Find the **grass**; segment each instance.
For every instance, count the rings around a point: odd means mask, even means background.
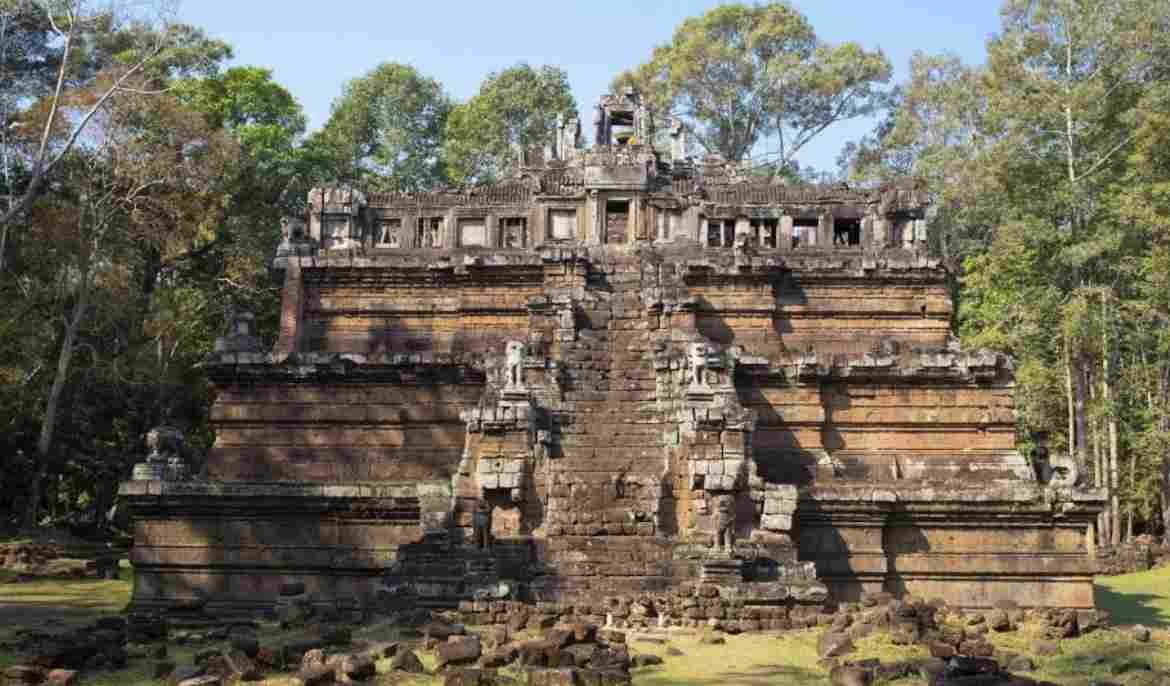
[[[1170,565],[1148,571],[1111,577],[1098,578],[1096,586],[1096,600],[1098,607],[1111,611],[1115,624],[1143,624],[1152,628],[1170,628]]]
[[[1039,668],[1028,676],[1068,686],[1086,686],[1096,681],[1111,681],[1128,686],[1158,685],[1170,669],[1170,568],[1097,580],[1097,603],[1111,612],[1116,625],[1144,624],[1155,630],[1151,643],[1135,643],[1124,628],[1098,632],[1061,643],[1061,653],[1043,658],[1032,655],[1031,644],[1039,638],[1027,629],[990,636],[997,650],[1032,656]],[[662,656],[665,664],[633,670],[635,686],[692,686],[788,684],[795,686],[827,685],[828,673],[818,662],[816,652],[818,629],[782,634],[746,634],[726,637],[726,645],[704,645],[692,633],[672,634],[669,645],[632,641],[631,653],[652,653]],[[0,642],[10,642],[13,633],[23,628],[47,630],[91,622],[100,615],[120,612],[129,599],[131,587],[129,569],[123,569],[119,580],[46,579],[5,585],[7,574],[0,572]],[[926,656],[922,646],[894,646],[883,633],[860,640],[849,659],[878,658],[885,662]],[[138,657],[126,670],[85,675],[84,684],[98,686],[145,686],[153,683],[150,672],[153,660]],[[442,680],[428,675],[396,675],[388,673],[389,660],[380,660],[377,684],[384,686],[436,686]],[[370,645],[402,638],[397,627],[384,623],[365,626],[355,632],[355,641]],[[215,643],[195,646],[170,646],[168,660],[189,664],[194,652]],[[260,635],[261,641],[272,646],[291,637],[272,625],[262,625]],[[14,663],[18,657],[0,650],[0,667]],[[1149,665],[1153,671],[1138,668],[1115,674],[1120,665]],[[417,652],[427,668],[433,667],[433,657],[425,651]],[[276,678],[263,682],[269,686],[285,686],[290,680]],[[682,651],[683,655],[667,655],[668,647]],[[509,672],[524,684],[519,672]],[[903,683],[918,683],[917,677]]]
[[[119,570],[119,579],[108,580],[44,577],[18,583],[8,583],[16,574],[0,569],[0,614],[6,621],[0,627],[0,640],[4,640],[7,632],[27,628],[44,628],[85,624],[102,615],[121,612],[130,600],[132,571],[126,565]]]

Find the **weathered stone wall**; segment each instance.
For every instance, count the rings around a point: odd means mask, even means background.
[[[465,443],[465,428],[459,413],[478,402],[483,384],[448,382],[416,378],[389,383],[385,380],[372,380],[367,383],[293,383],[222,386],[210,416],[216,429],[216,441],[207,458],[207,477],[227,481],[296,481],[330,483],[345,482],[450,479],[459,464]]]
[[[358,486],[259,483],[155,482],[141,481],[124,484],[121,495],[136,513],[131,560],[135,567],[134,603],[139,606],[198,611],[270,610],[283,581],[300,580],[320,601],[356,606],[373,604],[383,574],[403,546],[420,540],[427,525],[427,513],[443,509],[449,501],[449,488],[440,481]]]
[[[542,283],[538,272],[532,280],[498,285],[488,284],[448,285],[441,281],[428,286],[380,287],[377,283],[350,285],[321,284],[308,290],[305,301],[303,349],[312,351],[362,353],[410,352],[485,354],[500,350],[506,341],[524,337],[528,328],[527,299],[541,294]]]
[[[843,353],[859,355],[871,351],[883,340],[897,340],[904,346],[942,346],[950,330],[951,303],[942,283],[889,284],[886,278],[877,277],[868,280],[844,279],[809,281],[791,278],[754,284],[720,283],[695,285],[687,288],[688,294],[697,299],[701,308],[696,317],[697,330],[715,343],[740,345],[776,360],[785,352],[803,352],[811,348],[826,356]]]
[[[539,614],[599,616],[639,605],[697,622],[718,617],[761,628],[793,617],[789,607],[856,599],[868,591],[943,597],[952,604],[985,608],[1008,597],[1024,604],[1086,608],[1093,603],[1087,532],[1100,498],[1067,484],[1045,484],[1015,447],[1012,362],[1000,353],[962,350],[949,331],[953,308],[940,262],[924,253],[923,199],[907,189],[754,186],[714,162],[668,174],[647,146],[605,146],[564,167],[524,171],[516,180],[482,189],[369,197],[345,188],[315,191],[308,228],[292,221],[272,266],[284,279],[280,338],[268,354],[244,331],[221,340],[207,368],[219,392],[211,414],[217,437],[200,483],[133,482],[124,493],[138,517],[136,604],[159,605],[210,598],[226,607],[263,607],[282,580],[304,579],[323,602],[370,603],[383,575],[387,593],[410,595],[425,605],[455,607],[496,622],[516,601],[547,605]],[[857,236],[832,242],[838,219]],[[809,230],[794,241],[797,219]],[[708,221],[720,229],[709,246]]]

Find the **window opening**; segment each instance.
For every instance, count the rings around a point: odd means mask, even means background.
[[[775,219],[753,219],[750,224],[751,236],[755,245],[761,248],[774,249],[778,246],[778,221]]]
[[[833,241],[834,245],[859,246],[861,242],[861,224],[860,219],[854,218],[835,218],[833,234]]]
[[[819,223],[818,218],[794,218],[793,225],[792,248],[797,248],[803,245],[814,245],[816,233]]]
[[[715,219],[707,221],[707,246],[712,248],[727,247],[733,247],[735,238],[735,229],[736,223],[734,219],[727,219],[723,220]]]
[[[606,224],[605,243],[621,244],[626,242],[630,202],[626,201],[611,200],[606,203]]]
[[[506,248],[524,248],[527,244],[527,230],[525,218],[512,217],[501,219],[500,235],[501,247]]]
[[[397,248],[401,247],[401,235],[402,221],[399,217],[398,218],[385,219],[380,223],[377,244],[384,247]]]
[[[417,221],[416,230],[416,246],[422,248],[433,248],[440,247],[441,243],[441,234],[443,223],[443,218],[439,217],[419,217]]]

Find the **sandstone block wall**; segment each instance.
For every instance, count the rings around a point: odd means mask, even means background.
[[[779,620],[791,604],[849,600],[874,590],[942,597],[952,604],[984,607],[1006,597],[1024,604],[1090,607],[1092,571],[1085,536],[1100,498],[1067,485],[1040,483],[1030,463],[1016,451],[1011,360],[990,351],[963,351],[950,332],[953,309],[941,264],[924,253],[923,199],[910,189],[755,186],[715,162],[664,167],[650,147],[604,145],[587,154],[567,148],[561,165],[522,170],[518,178],[481,189],[367,197],[348,188],[313,195],[309,227],[291,221],[273,265],[284,281],[279,339],[271,352],[259,351],[241,335],[222,341],[207,367],[218,392],[211,416],[217,438],[196,484],[130,484],[125,492],[138,518],[135,563],[142,582],[135,603],[161,605],[206,596],[227,607],[262,607],[282,579],[302,579],[327,602],[370,603],[382,585],[409,590],[423,603],[498,615],[486,602],[559,603],[593,613],[650,595],[667,599],[688,583],[714,588],[738,621]],[[663,600],[688,612],[700,605]]]

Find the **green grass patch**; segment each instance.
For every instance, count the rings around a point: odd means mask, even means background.
[[[1099,577],[1096,581],[1096,602],[1098,607],[1110,611],[1115,625],[1142,624],[1152,627],[1170,628],[1170,566],[1164,566],[1147,571],[1111,577]]]

